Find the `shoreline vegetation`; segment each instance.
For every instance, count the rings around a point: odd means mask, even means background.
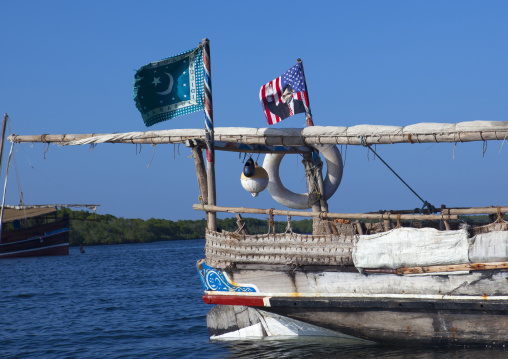
[[[128,219],[107,214],[103,215],[83,210],[74,211],[67,208],[59,209],[59,216],[68,216],[71,221],[70,230],[70,238],[69,245],[74,246],[81,246],[135,243],[145,243],[149,242],[205,238],[206,219],[194,220],[181,220],[173,221],[165,219],[158,219],[152,218],[147,220],[139,219]],[[268,230],[268,223],[267,219],[244,218],[246,226],[250,234],[266,234]],[[312,219],[292,220],[291,225],[293,232],[303,234],[312,232]],[[218,228],[232,232],[238,229],[236,218],[217,219]],[[461,221],[487,224],[492,221],[489,217],[485,216],[461,216]],[[287,221],[275,221],[275,229],[278,234],[286,231]],[[508,220],[507,215],[504,219]]]
[[[206,219],[194,220],[183,220],[173,221],[165,219],[128,219],[107,214],[103,215],[83,210],[75,211],[65,208],[59,209],[59,215],[68,216],[71,221],[69,245],[74,246],[80,246],[133,243],[144,243],[162,241],[205,238]],[[244,218],[246,226],[251,234],[266,234],[268,230],[268,221],[263,219]],[[312,219],[304,219],[290,222],[294,233],[312,233]],[[236,218],[227,218],[225,219],[217,219],[218,228],[233,232],[237,230]],[[284,232],[287,226],[287,221],[275,221],[275,228],[277,233]]]

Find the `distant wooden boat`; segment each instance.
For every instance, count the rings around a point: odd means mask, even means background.
[[[22,257],[58,255],[69,255],[69,215],[58,216],[58,207],[85,207],[95,211],[98,205],[77,204],[27,205],[11,206],[5,205],[5,196],[10,163],[13,152],[12,147],[8,157],[3,196],[0,208],[0,259]],[[8,117],[5,113],[0,131],[0,170],[2,166],[5,133]]]
[[[69,217],[64,217],[61,218],[57,217],[57,207],[31,206],[14,207],[5,206],[0,245],[0,259],[37,256],[62,255],[69,255]]]

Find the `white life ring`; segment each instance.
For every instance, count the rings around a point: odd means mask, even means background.
[[[307,209],[311,207],[308,193],[299,194],[291,191],[284,187],[280,180],[279,171],[281,161],[285,154],[267,154],[264,159],[263,168],[267,171],[269,178],[268,186],[267,187],[270,194],[277,202],[287,207],[295,209]],[[325,156],[327,167],[327,172],[323,182],[324,188],[324,195],[327,200],[335,193],[341,181],[343,170],[343,165],[340,152],[336,145],[318,145],[312,146]]]

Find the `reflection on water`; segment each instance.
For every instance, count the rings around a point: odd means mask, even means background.
[[[229,354],[228,358],[261,358],[265,359],[296,358],[320,358],[324,359],[339,358],[382,358],[405,359],[476,359],[484,357],[491,359],[508,358],[508,351],[503,348],[421,348],[386,346],[374,344],[360,344],[356,341],[333,338],[299,338],[297,339],[275,340],[266,339],[262,340],[214,342],[215,345],[219,345],[228,350]]]

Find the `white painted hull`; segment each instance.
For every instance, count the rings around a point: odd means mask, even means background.
[[[357,272],[343,272],[327,268],[310,270],[298,269],[294,270],[272,269],[238,269],[227,271],[219,271],[223,282],[227,282],[229,286],[218,286],[217,276],[211,272],[203,271],[203,263],[197,263],[205,285],[208,277],[211,285],[205,293],[204,301],[211,304],[234,305],[245,305],[354,337],[384,343],[401,343],[421,345],[508,345],[508,272],[498,271],[455,272],[444,274],[401,276],[393,274],[361,274]]]

